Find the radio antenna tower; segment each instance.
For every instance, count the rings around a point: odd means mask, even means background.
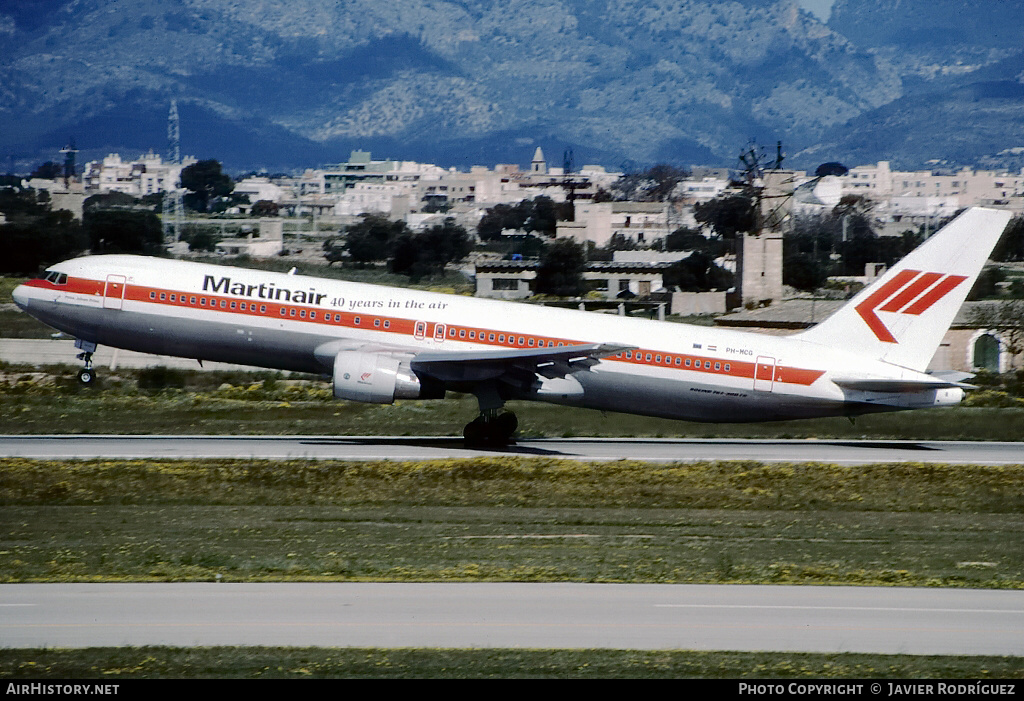
[[[173,244],[180,239],[182,224],[184,217],[183,197],[179,181],[167,184],[167,188],[163,200],[163,209],[162,213],[164,241],[165,245]],[[180,166],[181,162],[180,143],[179,118],[176,100],[171,100],[168,122],[168,156],[169,164]]]
[[[76,148],[73,136],[69,141],[68,145],[59,152],[65,154],[64,173],[64,181],[65,189],[70,189],[70,182],[75,176],[76,172],[75,159],[78,149]]]

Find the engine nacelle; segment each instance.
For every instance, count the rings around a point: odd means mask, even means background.
[[[336,398],[369,403],[390,404],[397,399],[409,399],[426,398],[420,380],[407,364],[398,358],[389,355],[356,351],[342,351],[337,354],[334,361],[333,382],[333,393]]]

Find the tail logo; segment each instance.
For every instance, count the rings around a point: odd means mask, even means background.
[[[877,315],[876,311],[918,315],[922,314],[965,280],[965,276],[909,270],[903,270],[854,308],[880,341],[891,343],[898,343],[896,339]]]

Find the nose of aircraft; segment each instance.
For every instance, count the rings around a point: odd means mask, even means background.
[[[27,287],[23,285],[19,285],[13,290],[12,295],[13,300],[16,305],[23,310],[27,308],[29,301],[29,297]]]

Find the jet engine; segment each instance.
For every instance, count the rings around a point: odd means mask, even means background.
[[[415,399],[444,398],[444,387],[436,387],[428,380],[425,386],[404,360],[391,355],[356,351],[342,351],[337,354],[334,361],[333,378],[333,393],[336,398],[369,403],[390,404],[397,399]]]

